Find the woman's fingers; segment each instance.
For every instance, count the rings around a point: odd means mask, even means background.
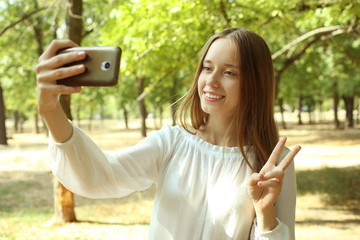
[[[260,180],[264,177],[264,175],[259,173],[253,173],[249,178],[247,182],[248,186],[251,187],[257,185]]]
[[[62,74],[64,70],[58,69],[65,65],[69,63],[78,61],[82,60],[86,58],[86,56],[85,52],[81,51],[77,52],[75,52],[60,54],[49,59],[45,59],[40,62],[39,63],[36,67],[36,71],[37,75],[41,75],[43,72],[47,72],[50,70],[55,70],[54,74]],[[73,71],[76,69],[74,68],[68,70]],[[77,69],[81,71],[81,68]]]
[[[284,177],[284,171],[276,168],[276,169],[265,174],[262,179],[258,182],[258,186],[261,187],[275,187],[277,183],[278,184],[281,183]]]
[[[258,182],[258,186],[264,188],[272,187],[273,188],[281,186],[281,182],[280,180],[276,178],[271,178],[273,179],[270,179],[266,181],[260,181]]]
[[[284,176],[284,171],[278,168],[275,168],[275,169],[265,174],[263,179],[266,180],[272,179],[273,178],[282,179]]]
[[[45,59],[48,59],[56,55],[59,50],[62,49],[79,46],[70,40],[66,39],[57,39],[52,41],[46,50],[39,58],[39,62]]]
[[[43,72],[39,72],[37,78],[38,82],[42,82],[46,81],[50,82],[69,77],[85,72],[86,69],[84,65],[82,64],[78,65],[76,65],[69,67],[64,68],[60,68],[48,71]]]
[[[279,164],[278,167],[279,168],[284,171],[284,170],[288,169],[287,168],[291,163],[296,155],[301,149],[302,148],[298,145],[291,149],[291,150]]]
[[[278,142],[274,149],[273,150],[269,158],[268,162],[273,164],[276,165],[279,158],[281,154],[282,150],[285,145],[287,139],[286,137],[282,137]]]
[[[282,137],[277,144],[271,154],[269,158],[267,163],[270,163],[276,166],[279,159],[281,155],[282,150],[284,147],[287,139],[285,138],[287,137]],[[296,155],[301,149],[301,147],[297,145],[293,148],[279,164],[278,166],[281,170],[285,170],[291,163]],[[260,171],[263,172],[263,170]]]
[[[67,64],[85,59],[86,55],[84,51],[80,51],[68,53],[57,54],[60,49],[78,46],[74,42],[65,39],[63,40],[53,40],[49,46],[43,54],[39,59],[39,63],[36,67],[37,81],[38,83],[42,83],[47,82],[52,84],[56,84],[56,80],[62,79],[83,73],[86,70],[84,65],[80,64],[68,67],[62,67]],[[42,90],[47,88],[39,88]]]
[[[86,55],[84,51],[73,51],[75,52],[66,53],[62,53],[55,56],[47,60],[46,63],[47,68],[51,69],[55,69],[63,66],[70,63],[82,60],[86,58]]]
[[[72,66],[66,66],[67,64],[85,59],[87,55],[82,51],[58,54],[59,50],[67,48],[75,47],[78,45],[69,40],[53,40],[49,46],[39,58],[39,62],[36,67],[37,86],[38,104],[38,110],[40,114],[45,114],[55,109],[58,102],[58,94],[72,94],[81,92],[81,87],[76,87],[61,85],[57,84],[56,80],[62,79],[80,74],[86,71],[84,64],[79,64]]]
[[[257,184],[259,187],[276,187],[281,186],[284,176],[285,172],[284,172],[293,160],[296,154],[300,151],[301,147],[297,146],[292,149],[280,163],[279,165],[272,170],[268,172],[267,171],[264,175],[260,174],[257,174],[264,176],[261,178],[257,178]],[[251,183],[254,185],[256,184],[255,182],[255,178],[254,177]],[[271,157],[277,157],[275,153],[274,155]],[[276,152],[276,147],[274,151],[275,152]],[[282,144],[278,144],[278,146],[281,145]]]

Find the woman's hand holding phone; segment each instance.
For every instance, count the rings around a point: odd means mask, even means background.
[[[78,46],[75,43],[69,40],[54,40],[39,58],[39,62],[36,67],[38,102],[38,110],[41,115],[45,114],[54,110],[58,102],[58,98],[59,94],[71,94],[81,92],[81,87],[76,87],[57,84],[57,80],[80,74],[85,71],[85,66],[81,64],[68,67],[61,67],[64,65],[87,58],[85,52],[74,52],[56,55],[60,49],[74,47]]]
[[[81,92],[81,86],[115,86],[118,82],[121,54],[121,49],[115,46],[103,47],[80,47],[72,41],[64,39],[65,40],[53,40],[49,46],[39,58],[39,62],[36,67],[38,106],[38,111],[43,118],[51,133],[54,139],[61,142],[66,140],[71,136],[72,128],[67,119],[60,105],[58,98],[60,94],[71,94]]]
[[[57,84],[57,80],[83,73],[85,70],[85,66],[80,64],[69,67],[62,67],[66,64],[84,59],[86,56],[84,52],[74,52],[56,55],[60,49],[78,46],[75,43],[69,40],[54,40],[39,58],[39,62],[36,67],[37,85],[38,110],[49,130],[54,141],[59,142],[66,142],[72,135],[72,127],[61,107],[58,98],[59,94],[71,94],[81,92],[81,87],[68,86]]]

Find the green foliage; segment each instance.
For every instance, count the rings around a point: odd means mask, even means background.
[[[242,26],[255,31],[264,37],[273,53],[300,36],[316,28],[331,26],[341,26],[349,32],[315,43],[283,73],[280,83],[279,94],[289,105],[294,106],[298,95],[302,94],[312,101],[319,102],[329,99],[334,91],[338,91],[340,95],[358,95],[360,91],[359,67],[360,61],[360,41],[357,33],[349,27],[358,28],[360,7],[357,0],[339,1],[306,1],[294,0],[282,1],[278,0],[262,1],[247,0],[241,1],[226,0],[168,1],[137,0],[121,1],[83,0],[83,46],[102,45],[117,45],[123,49],[119,84],[112,88],[84,88],[83,93],[73,96],[72,104],[73,112],[80,111],[79,116],[87,117],[100,111],[102,104],[107,110],[135,107],[137,95],[137,77],[145,77],[145,93],[144,98],[147,104],[158,106],[168,105],[184,94],[191,83],[198,60],[198,53],[209,36],[225,28]],[[38,8],[47,7],[18,24],[0,36],[0,45],[4,50],[0,52],[0,84],[4,89],[5,101],[7,112],[20,111],[29,118],[36,113],[36,84],[34,71],[39,55],[39,50],[35,35],[35,27],[41,30],[43,41],[43,48],[55,38],[63,38],[65,29],[65,5],[58,1],[37,0],[37,7],[34,0],[19,1],[15,0],[0,3],[0,26],[8,26]],[[281,69],[289,58],[293,57],[317,36],[313,36],[299,43],[276,59],[274,65],[277,71]],[[338,89],[332,88],[334,82],[338,83]]]

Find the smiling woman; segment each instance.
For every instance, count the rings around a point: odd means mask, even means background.
[[[165,126],[159,131],[155,131],[137,145],[114,152],[104,152],[79,128],[67,120],[59,105],[58,95],[62,93],[77,93],[82,89],[53,84],[60,78],[56,73],[58,68],[66,63],[78,60],[80,56],[76,54],[63,55],[61,59],[55,54],[59,48],[75,46],[72,42],[65,40],[54,41],[41,57],[37,69],[39,110],[52,134],[49,149],[53,162],[53,173],[66,188],[79,195],[89,198],[113,198],[122,197],[139,190],[144,190],[156,182],[157,188],[149,233],[149,239],[238,239],[242,240],[271,239],[294,239],[295,205],[296,190],[294,166],[292,160],[301,147],[297,147],[290,151],[284,147],[287,138],[283,138],[278,142],[278,134],[273,115],[274,89],[273,67],[269,50],[264,40],[256,34],[244,29],[234,28],[225,30],[210,38],[206,45],[192,86],[179,110],[179,126]],[[82,71],[64,67],[62,71],[68,76],[75,76]],[[189,109],[191,123],[186,123]]]
[[[269,49],[265,41],[255,33],[245,29],[238,29],[234,28],[225,30],[211,37],[203,48],[203,54],[198,67],[193,85],[179,108],[180,125],[190,133],[194,133],[192,129],[203,136],[208,135],[204,127],[208,126],[211,131],[217,130],[218,136],[211,136],[213,143],[221,145],[226,142],[232,146],[239,146],[242,155],[250,168],[259,171],[266,162],[278,140],[278,133],[274,118],[274,107],[275,85],[273,65]],[[210,94],[219,96],[220,90],[224,97],[219,103],[232,102],[235,111],[226,118],[216,116],[223,116],[224,112],[215,116],[216,120],[226,121],[212,124],[210,114],[203,108],[204,98]],[[257,161],[254,165],[249,164],[243,146],[253,146]],[[236,100],[225,99],[225,88],[232,92],[231,97]],[[191,127],[187,122],[187,109],[190,109]],[[216,106],[209,101],[207,105]],[[221,130],[219,126],[225,127]],[[211,96],[206,99],[211,100]],[[231,131],[233,135],[229,136]]]

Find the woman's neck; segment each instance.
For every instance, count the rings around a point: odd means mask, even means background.
[[[237,137],[235,133],[229,129],[231,126],[231,121],[227,120],[225,120],[222,118],[217,118],[213,116],[209,116],[208,121],[205,125],[201,126],[197,132],[197,136],[205,141],[210,143],[214,145],[224,146],[229,147],[233,147],[237,146]]]

